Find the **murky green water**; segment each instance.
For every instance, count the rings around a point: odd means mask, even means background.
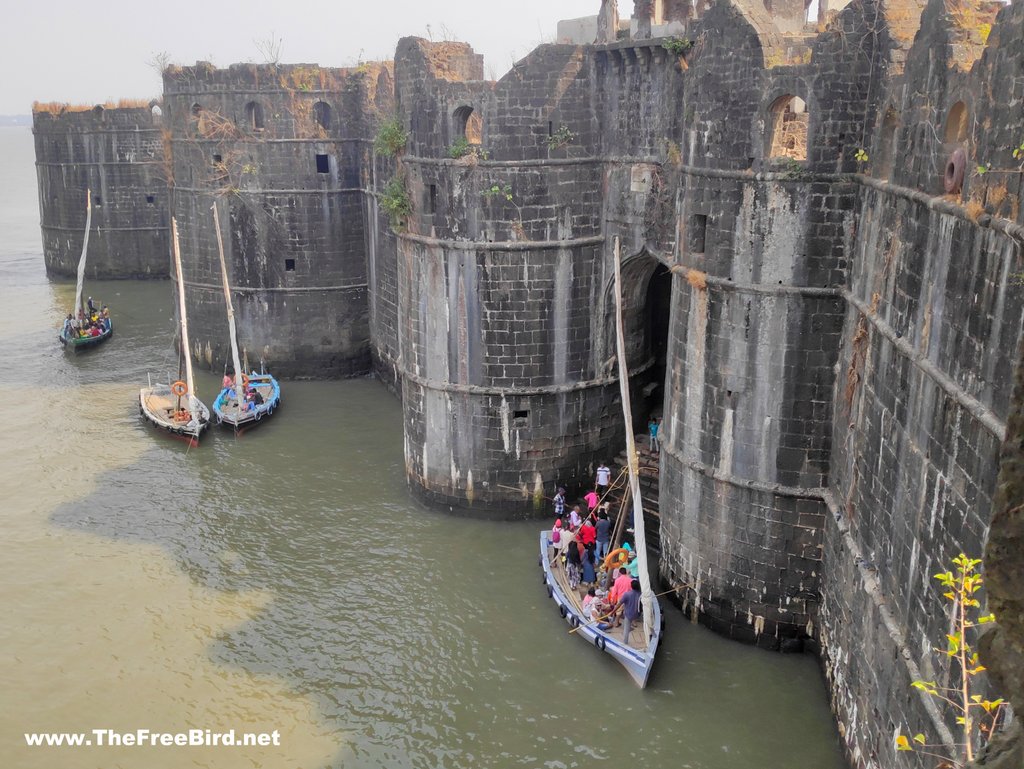
[[[0,650],[0,764],[6,767],[550,767],[626,766],[722,769],[837,769],[843,765],[815,661],[769,654],[721,640],[669,610],[667,637],[647,690],[639,692],[618,665],[572,636],[545,597],[536,563],[536,524],[475,522],[423,510],[412,501],[404,483],[400,405],[373,380],[285,383],[283,409],[272,421],[240,439],[215,431],[195,450],[153,432],[138,419],[135,399],[140,384],[175,367],[171,341],[173,309],[169,283],[91,283],[86,292],[112,306],[116,337],[95,353],[66,358],[56,341],[56,324],[72,300],[73,286],[48,283],[42,270],[30,133],[24,129],[0,129],[0,304],[8,321],[0,379],[5,427],[0,452],[5,537],[0,545]],[[25,731],[80,731],[103,728],[280,730],[277,748],[26,748]],[[199,393],[210,403],[217,385],[214,377],[199,374]]]

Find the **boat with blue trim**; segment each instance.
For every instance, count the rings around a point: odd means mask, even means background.
[[[579,592],[570,588],[568,577],[551,543],[551,530],[543,530],[540,535],[540,563],[543,573],[543,582],[549,596],[559,608],[559,613],[574,630],[575,634],[621,663],[639,687],[645,687],[664,631],[664,621],[659,603],[656,598],[651,601],[652,619],[651,627],[646,630],[643,622],[635,623],[626,642],[621,628],[601,630],[598,623],[589,622],[584,613]]]
[[[274,414],[281,401],[280,385],[271,374],[253,372],[248,375],[243,375],[241,390],[234,383],[223,388],[213,403],[213,411],[219,424],[231,427],[237,432],[251,427]]]

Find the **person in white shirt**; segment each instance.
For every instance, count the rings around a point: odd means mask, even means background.
[[[603,462],[598,468],[596,472],[596,485],[599,496],[603,496],[607,491],[610,484],[610,470]]]

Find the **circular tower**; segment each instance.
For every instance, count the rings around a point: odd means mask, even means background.
[[[164,71],[166,118],[171,133],[174,187],[172,209],[179,227],[187,305],[196,360],[217,370],[231,358],[212,205],[217,203],[241,349],[251,368],[263,361],[279,375],[306,378],[363,374],[370,367],[367,289],[364,176],[379,110],[391,108],[390,77],[384,64],[365,64],[353,69],[328,69],[313,65],[234,65],[224,70],[201,62],[191,67],[171,67]]]
[[[32,108],[43,250],[48,275],[68,278],[76,276],[86,217],[86,189],[91,190],[93,214],[86,273],[90,279],[164,278],[168,276],[169,232],[168,199],[160,107],[156,102],[120,102],[131,106],[101,105],[90,107],[38,103]]]
[[[396,53],[396,91],[401,113],[410,129],[409,143],[390,180],[377,179],[389,198],[404,190],[412,212],[391,222],[397,231],[399,367],[405,423],[405,461],[411,488],[421,499],[458,510],[503,516],[536,515],[549,509],[548,498],[560,483],[576,494],[623,432],[617,382],[603,339],[609,280],[601,230],[601,165],[590,157],[595,135],[589,110],[585,53],[573,46],[543,46],[517,65],[517,77],[490,84],[481,80],[482,61],[467,45],[405,38]],[[543,89],[551,71],[566,73],[561,95],[534,111],[517,108]]]

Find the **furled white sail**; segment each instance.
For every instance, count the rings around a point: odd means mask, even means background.
[[[91,226],[91,215],[92,211],[91,200],[91,190],[87,188],[86,202],[87,215],[82,249],[77,272],[77,279],[75,303],[73,310],[73,316],[77,318],[79,311],[83,309],[82,304],[82,298],[84,283],[87,250]]]
[[[230,337],[233,364],[235,374],[234,378],[237,403],[242,405],[244,398],[242,378],[243,370],[240,363],[233,306],[226,266],[222,236],[216,201],[213,206],[215,225],[222,277],[222,283],[225,298]]]
[[[194,405],[196,398],[191,356],[191,351],[188,334],[184,283],[179,245],[179,239],[176,219],[172,217],[172,231],[173,253],[175,264],[178,287],[178,294],[182,352],[185,365],[187,392],[190,411],[194,416],[198,413]]]
[[[616,310],[616,342],[621,400],[626,431],[628,474],[633,503],[633,519],[635,543],[638,563],[638,572],[643,602],[643,613],[645,638],[650,638],[653,619],[653,604],[656,599],[652,591],[648,567],[642,502],[638,479],[638,461],[632,424],[629,378],[625,349],[622,313],[622,292],[620,268],[620,242],[616,236],[614,248],[615,304]]]

